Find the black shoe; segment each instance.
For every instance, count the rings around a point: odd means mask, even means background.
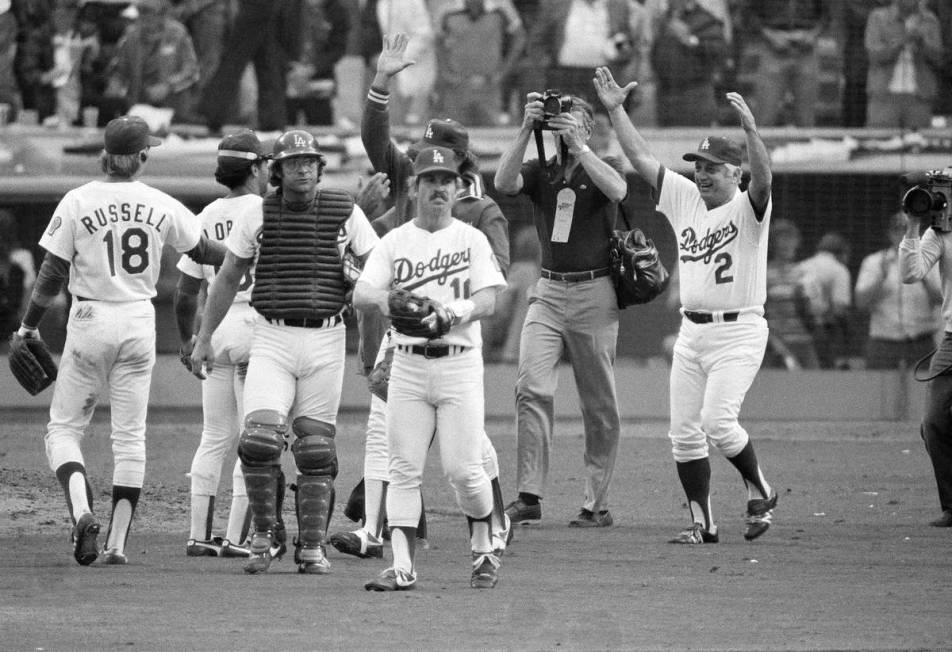
[[[541,523],[541,504],[530,505],[525,503],[520,497],[509,504],[505,509],[505,514],[509,516],[512,525],[535,525]]]
[[[74,558],[79,564],[84,566],[92,564],[98,556],[97,538],[101,527],[96,517],[91,513],[86,513],[81,516],[73,529],[72,538]]]
[[[575,519],[569,522],[569,527],[580,527],[584,528],[605,527],[609,527],[613,525],[613,518],[611,514],[608,510],[601,510],[596,514],[589,510],[583,508]]]
[[[944,510],[939,518],[929,522],[929,526],[938,527],[945,528],[952,527],[952,510]]]
[[[777,506],[778,496],[775,492],[770,498],[749,500],[747,504],[746,529],[744,536],[746,540],[751,541],[764,534],[771,525],[772,517],[772,510]]]
[[[719,539],[716,526],[712,526],[712,530],[704,530],[702,523],[694,522],[691,527],[681,532],[674,538],[669,540],[669,543],[693,545],[711,543],[718,543]]]

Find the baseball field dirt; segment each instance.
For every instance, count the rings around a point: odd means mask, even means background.
[[[616,526],[597,530],[570,529],[566,524],[578,511],[583,482],[581,423],[559,421],[541,527],[518,529],[504,558],[495,590],[471,590],[466,526],[432,451],[423,485],[430,522],[430,548],[418,553],[418,589],[390,594],[365,592],[362,585],[386,566],[388,560],[360,560],[329,550],[333,573],[323,576],[298,575],[289,554],[262,576],[244,575],[241,560],[185,557],[188,528],[188,467],[199,436],[198,413],[151,412],[146,483],[127,547],[129,565],[79,567],[71,556],[63,495],[43,455],[44,412],[0,412],[0,648],[7,650],[124,649],[165,650],[672,650],[951,649],[952,530],[928,527],[938,510],[933,477],[914,422],[747,423],[764,469],[781,497],[772,528],[759,540],[748,543],[742,537],[745,492],[735,469],[713,454],[712,503],[722,542],[695,547],[667,543],[689,520],[662,423],[625,423],[610,501]],[[340,514],[347,494],[361,473],[364,413],[341,415],[338,438],[341,466],[332,531],[355,527]],[[100,412],[90,428],[85,447],[97,513],[107,521],[111,467],[107,412]],[[509,420],[486,425],[497,448],[506,500],[514,497],[516,440]],[[217,504],[227,505],[231,473],[226,470]],[[215,532],[223,531],[226,515],[219,507]],[[293,524],[290,503],[285,516]]]

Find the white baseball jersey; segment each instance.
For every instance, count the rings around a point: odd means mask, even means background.
[[[225,242],[236,224],[256,219],[260,226],[262,198],[254,193],[235,197],[217,199],[207,206],[199,215],[204,233],[208,239],[221,242]],[[196,279],[204,279],[210,284],[217,272],[216,266],[202,265],[183,255],[176,266],[180,271]],[[233,303],[250,303],[254,276],[253,266],[246,273],[240,283]]]
[[[139,181],[110,182],[92,181],[68,192],[59,203],[49,224],[39,243],[47,251],[71,263],[68,288],[72,295],[113,302],[120,302],[150,299],[156,295],[156,283],[159,277],[162,248],[166,243],[181,253],[197,246],[201,236],[201,223],[192,212],[176,199]]]
[[[350,215],[342,225],[338,234],[338,247],[341,254],[348,245],[355,255],[362,256],[371,251],[378,242],[378,237],[366,216],[360,207],[355,204]],[[236,256],[243,259],[253,258],[257,255],[260,244],[260,236],[263,225],[263,212],[259,210],[255,213],[249,213],[248,219],[239,220],[226,240],[226,247]]]
[[[490,287],[505,287],[506,282],[485,235],[474,227],[453,218],[450,225],[435,232],[426,231],[410,221],[386,234],[371,254],[359,279],[378,289],[400,288],[435,300],[445,305],[459,299],[467,299],[479,290]],[[444,343],[478,348],[482,344],[479,322],[467,322],[453,327],[440,341]],[[394,332],[394,344],[415,344],[427,342],[426,338],[415,338]]]
[[[748,193],[738,190],[728,202],[712,210],[707,209],[694,182],[681,175],[665,169],[657,209],[665,215],[673,227],[678,244],[680,298],[683,309],[693,311],[720,311],[762,307],[766,299],[767,242],[772,205],[772,198],[768,203],[762,219],[758,221]]]

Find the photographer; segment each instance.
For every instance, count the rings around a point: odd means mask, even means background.
[[[618,329],[618,309],[609,271],[608,238],[614,224],[617,203],[627,196],[627,184],[619,160],[601,159],[587,145],[595,127],[592,106],[577,96],[548,95],[546,105],[552,104],[555,110],[545,111],[542,93],[528,93],[523,121],[515,139],[501,157],[494,180],[497,190],[508,195],[525,194],[533,205],[533,218],[542,249],[542,271],[522,329],[516,392],[518,443],[518,498],[506,509],[512,523],[538,523],[541,519],[540,499],[545,488],[554,416],[553,402],[557,381],[557,366],[565,350],[569,353],[577,383],[585,432],[585,459],[587,474],[584,500],[578,517],[569,524],[576,527],[606,527],[613,524],[608,507],[608,490],[615,462],[620,426],[613,369]],[[544,161],[540,145],[540,158],[523,163],[525,150],[534,136],[541,145],[543,129],[554,132],[556,155]]]
[[[929,368],[926,408],[921,424],[921,435],[934,469],[942,514],[929,524],[936,527],[952,527],[952,372],[952,270],[952,230],[949,225],[950,209],[948,202],[952,180],[948,167],[944,173],[929,173],[925,182],[917,184],[904,196],[903,205],[907,221],[905,235],[899,245],[899,272],[904,284],[918,283],[926,277],[932,267],[938,263],[942,290],[942,313],[944,321],[945,334],[933,356]]]

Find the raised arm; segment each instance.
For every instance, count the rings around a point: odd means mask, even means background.
[[[748,194],[754,207],[759,210],[765,210],[771,194],[772,177],[769,156],[765,145],[757,130],[753,114],[740,94],[735,92],[730,92],[725,95],[732,107],[738,113],[745,136],[750,168],[750,182],[748,186]]]
[[[497,190],[505,194],[514,195],[521,191],[524,183],[521,172],[522,163],[525,156],[525,151],[532,137],[535,124],[543,119],[544,115],[543,106],[541,100],[542,95],[537,92],[530,92],[527,96],[527,101],[524,108],[524,117],[516,137],[507,149],[501,155],[494,178],[494,184]]]
[[[630,82],[624,87],[620,87],[607,67],[598,67],[593,80],[597,94],[605,107],[615,130],[621,147],[637,174],[653,188],[657,190],[658,176],[661,165],[651,152],[648,143],[637,130],[626,113],[623,105],[626,98],[637,86],[637,82]]]
[[[376,70],[367,98],[361,121],[361,139],[370,161],[375,170],[389,175],[391,183],[399,184],[401,180],[396,178],[396,169],[401,163],[409,169],[410,163],[409,158],[397,148],[390,136],[389,98],[391,79],[400,72],[416,62],[405,57],[409,38],[404,32],[391,35],[385,35],[383,39],[383,48],[378,58]]]

